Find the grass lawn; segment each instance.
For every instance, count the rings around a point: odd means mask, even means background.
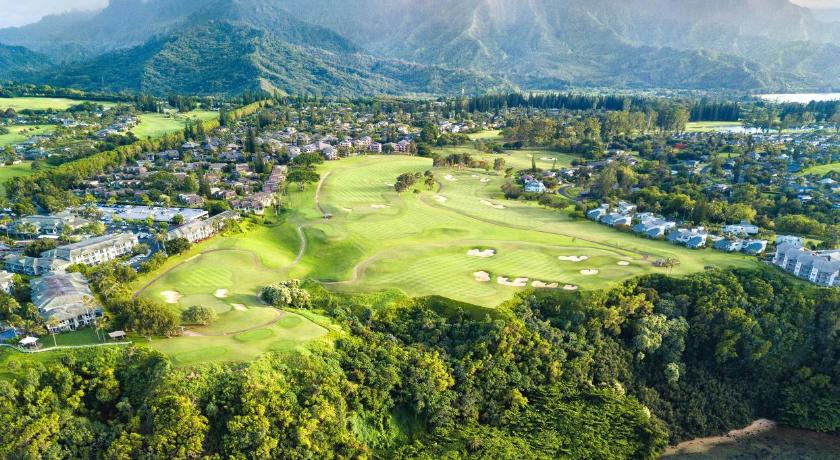
[[[166,339],[157,337],[150,342],[143,338],[135,338],[135,343],[141,346],[149,346],[168,355],[176,366],[190,365],[202,362],[220,362],[252,360],[267,352],[274,351],[286,352],[293,351],[302,351],[307,344],[326,337],[329,330],[293,312],[282,312],[280,318],[271,324],[235,334],[212,336],[202,336],[200,328],[196,330],[197,336],[185,336]],[[270,310],[264,306],[262,310]]]
[[[5,193],[4,184],[13,178],[18,177],[22,177],[30,175],[34,173],[31,167],[31,162],[26,161],[19,164],[11,165],[0,165],[0,192]],[[48,168],[48,167],[45,163],[43,167]]]
[[[706,121],[704,122],[690,122],[686,124],[686,132],[713,132],[723,128],[742,127],[742,122],[712,121]]]
[[[185,113],[168,113],[164,114],[156,113],[147,113],[139,115],[140,124],[131,131],[140,139],[153,138],[158,138],[170,133],[182,130],[185,126],[188,119],[195,119],[205,121],[218,117],[218,112],[201,110],[198,110]]]
[[[0,135],[0,148],[15,145],[25,141],[34,135],[49,134],[55,130],[55,126],[51,125],[29,126],[31,125],[15,125],[11,126],[4,126],[10,131],[9,134],[4,134]]]
[[[503,142],[504,139],[501,134],[501,130],[485,130],[478,133],[474,133],[468,135],[471,140],[481,140],[489,142]]]
[[[497,284],[497,277],[528,278],[530,284],[534,281],[574,285],[584,289],[602,288],[635,276],[664,270],[652,267],[651,261],[676,256],[682,264],[672,272],[681,275],[703,270],[707,266],[747,266],[757,263],[751,258],[709,250],[695,251],[618,232],[592,222],[570,219],[565,213],[544,209],[533,203],[503,200],[499,189],[504,180],[501,176],[476,170],[434,169],[442,190],[396,194],[391,184],[400,173],[431,170],[431,160],[400,156],[368,156],[328,163],[321,168],[322,177],[328,173],[320,192],[321,206],[334,217],[324,221],[314,206],[314,186],[302,192],[293,192],[290,198],[296,213],[290,220],[304,227],[308,244],[307,253],[289,274],[294,277],[319,279],[330,289],[345,292],[366,292],[395,287],[413,296],[435,294],[487,307],[496,306],[523,288]],[[496,255],[484,258],[467,256],[470,249],[494,249]],[[578,263],[560,260],[560,256],[587,256],[588,260]],[[512,157],[531,166],[526,152],[514,152]],[[479,271],[490,273],[490,282],[477,281],[474,274]]]
[[[60,110],[65,110],[72,106],[86,102],[81,100],[62,98],[36,97],[16,97],[14,98],[0,98],[0,109],[12,108],[17,111],[26,110],[47,110],[51,109]],[[98,101],[90,101],[107,107],[116,105],[115,103]]]
[[[840,172],[840,163],[829,163],[829,164],[814,166],[806,169],[800,172],[800,175],[812,175],[823,176],[829,173],[834,172]]]

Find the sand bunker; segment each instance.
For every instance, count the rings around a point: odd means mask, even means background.
[[[384,185],[387,187],[394,187],[394,184],[392,183],[385,183]]]
[[[481,200],[481,204],[492,207],[496,209],[505,209],[505,207],[504,206],[500,204],[496,204],[486,200]]]
[[[227,297],[229,292],[228,289],[217,289],[214,293],[214,297],[221,299],[222,299]]]
[[[506,277],[499,276],[497,279],[497,283],[500,285],[514,287],[526,287],[528,282],[528,278],[517,278],[512,281]]]
[[[559,287],[559,284],[555,282],[556,283],[547,283],[540,281],[533,281],[532,283],[532,287],[537,288],[551,289],[555,289]]]
[[[584,269],[586,270],[581,270],[580,273],[585,276],[589,276],[596,275],[599,273],[599,270],[595,269]]]
[[[388,205],[375,204],[370,206],[373,208],[376,209],[381,209],[390,208],[390,206]]]
[[[161,295],[166,303],[171,304],[177,304],[183,296],[182,294],[176,291],[162,291]]]
[[[558,256],[558,259],[562,261],[581,262],[589,259],[589,257],[587,256]]]
[[[181,332],[181,336],[188,337],[203,337],[203,335],[194,331],[187,329],[186,329]]]
[[[574,285],[572,285],[566,284],[563,289],[567,291],[574,291],[578,290],[578,286]]]
[[[467,252],[467,256],[476,257],[486,258],[494,256],[496,254],[495,250],[491,249],[484,250],[476,249],[472,249]]]
[[[476,178],[480,177],[480,176],[476,174],[472,174],[471,177]]]
[[[445,178],[448,181],[457,181],[458,179],[451,175],[446,175]]]
[[[540,160],[545,161],[553,161],[556,159],[549,157],[541,157]]]
[[[490,274],[487,272],[481,271],[480,271],[473,273],[476,282],[489,282],[491,278],[490,279]]]
[[[491,182],[491,179],[487,178],[482,178],[480,181],[480,182],[485,183]]]
[[[342,208],[343,211],[349,213],[353,211],[351,208]]]
[[[448,199],[447,197],[439,195],[434,197],[435,200],[440,203],[444,203],[448,201]]]
[[[617,262],[617,265],[622,266],[629,266],[630,264],[630,262],[628,261],[621,261]]]
[[[242,304],[231,304],[231,305],[235,310],[242,311],[246,311],[248,310],[246,306]]]

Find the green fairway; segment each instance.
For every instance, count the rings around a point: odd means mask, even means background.
[[[160,137],[170,133],[182,130],[185,126],[188,119],[206,121],[219,117],[218,112],[201,110],[191,111],[193,112],[181,113],[168,113],[164,114],[156,113],[147,113],[139,115],[140,124],[131,131],[140,139]]]
[[[304,227],[309,246],[301,262],[290,272],[294,277],[319,279],[330,289],[347,292],[364,292],[396,287],[413,296],[435,294],[488,307],[494,307],[524,288],[505,285],[505,279],[527,278],[527,288],[535,282],[591,289],[601,288],[634,276],[663,270],[652,267],[653,260],[675,256],[682,263],[672,273],[680,275],[702,270],[707,266],[747,266],[755,263],[755,259],[708,250],[692,251],[666,243],[644,239],[587,221],[570,219],[565,213],[544,209],[530,202],[506,201],[501,196],[500,187],[505,179],[495,173],[475,170],[435,169],[436,179],[443,185],[441,190],[397,194],[390,185],[400,173],[432,170],[429,159],[395,156],[370,156],[328,163],[322,167],[323,182],[319,196],[322,208],[334,217],[324,221],[314,206],[315,191],[293,192],[291,198],[297,212],[293,220]],[[492,257],[472,257],[467,254],[472,249],[494,249]],[[515,152],[514,161],[531,163],[527,152]],[[570,263],[558,257],[586,256],[586,261]],[[489,274],[489,281],[477,281],[477,271]]]
[[[7,134],[0,134],[0,148],[11,146],[22,143],[34,135],[39,135],[52,133],[55,129],[55,126],[49,125],[34,126],[22,125],[16,125],[12,126],[5,126],[10,132]]]
[[[150,342],[140,339],[135,342],[142,346],[149,346],[168,355],[175,365],[187,365],[205,362],[246,361],[255,359],[264,353],[272,351],[286,352],[302,350],[306,344],[324,337],[328,334],[329,330],[297,314],[289,312],[282,312],[280,317],[270,324],[242,332],[216,336],[202,335],[203,330],[197,329],[194,335],[166,339],[158,338]],[[262,310],[270,310],[264,306]]]
[[[81,100],[62,98],[36,97],[16,97],[14,98],[0,98],[0,109],[4,110],[8,108],[12,108],[16,111],[27,110],[65,110],[73,106],[86,102],[85,100]],[[107,107],[116,105],[115,103],[98,101],[89,101]]]
[[[834,172],[840,172],[840,163],[829,163],[829,164],[814,166],[801,171],[800,175],[812,175],[823,176],[829,173]]]
[[[480,140],[488,142],[504,142],[504,139],[501,134],[501,130],[485,130],[480,132],[471,134],[468,135],[471,140]]]
[[[730,128],[743,126],[741,122],[713,121],[707,121],[703,122],[691,122],[686,124],[686,132],[714,132],[724,128]]]
[[[13,178],[18,177],[22,177],[30,175],[34,173],[31,167],[31,162],[27,162],[23,162],[13,165],[4,165],[0,166],[0,192],[6,193],[3,184],[4,184]]]

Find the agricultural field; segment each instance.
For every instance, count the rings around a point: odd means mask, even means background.
[[[800,175],[812,175],[823,176],[829,173],[834,172],[840,172],[840,163],[829,163],[829,164],[814,166],[806,169],[800,172]]]
[[[198,110],[185,113],[168,113],[164,114],[156,113],[147,113],[139,115],[140,124],[131,131],[140,139],[153,138],[158,138],[170,133],[182,130],[185,126],[188,119],[191,119],[204,121],[211,120],[219,116],[215,111]]]
[[[16,111],[29,110],[64,110],[87,101],[81,100],[62,98],[36,97],[17,97],[15,98],[0,98],[0,109],[4,110],[10,108]],[[107,107],[116,105],[115,103],[99,101],[89,101]]]
[[[35,135],[47,134],[51,133],[55,130],[55,126],[49,125],[32,126],[20,125],[16,125],[12,126],[3,126],[10,131],[8,134],[0,134],[0,149],[18,144],[25,141]]]

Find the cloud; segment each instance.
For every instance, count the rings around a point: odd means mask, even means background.
[[[793,3],[810,8],[815,9],[819,9],[840,8],[840,0],[791,0]]]
[[[52,14],[56,14],[74,10],[93,10],[102,8],[108,4],[108,0],[0,0],[0,27],[18,26],[36,22],[44,16]]]

